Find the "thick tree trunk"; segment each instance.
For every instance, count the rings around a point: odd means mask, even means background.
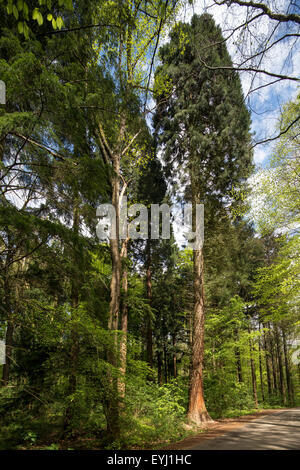
[[[194,250],[194,307],[193,330],[192,357],[189,394],[188,421],[199,426],[211,421],[212,421],[206,409],[204,398],[203,381],[203,367],[204,345],[204,300],[203,277],[203,257],[202,250]]]
[[[207,411],[204,399],[203,376],[204,342],[204,328],[205,318],[204,295],[204,263],[202,247],[196,246],[193,252],[194,307],[193,311],[192,346],[192,350],[189,393],[188,414],[187,413],[188,422],[201,426],[206,423],[212,421]],[[195,233],[198,228],[196,225],[196,206],[200,203],[199,190],[196,182],[194,178],[194,173],[192,168],[191,175],[192,201],[192,207],[193,211],[192,218],[193,231]]]

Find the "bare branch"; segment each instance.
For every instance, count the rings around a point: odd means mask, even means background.
[[[251,7],[262,10],[262,12],[266,15],[271,19],[281,22],[294,22],[300,25],[300,15],[292,13],[288,14],[284,14],[272,12],[266,4],[262,3],[257,3],[253,1],[233,0],[225,0],[219,1],[215,0],[215,4],[222,5],[226,4],[229,5],[236,4],[242,6]]]
[[[274,137],[263,140],[255,143],[251,148],[253,148],[257,146],[258,145],[263,144],[268,142],[273,141],[277,139],[288,132],[291,127],[298,121],[300,120],[300,114],[298,117],[289,124],[287,128],[282,131],[277,135]]]

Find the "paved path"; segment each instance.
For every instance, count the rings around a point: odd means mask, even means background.
[[[276,450],[295,449],[300,450],[300,408],[293,408],[258,418],[235,430],[228,432],[221,436],[205,440],[190,448],[192,450]]]

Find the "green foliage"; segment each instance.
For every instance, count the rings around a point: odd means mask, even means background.
[[[278,245],[258,237],[237,211],[234,221],[228,209],[245,196],[239,184],[251,171],[251,153],[249,149],[249,115],[245,107],[238,75],[232,71],[213,71],[203,65],[232,65],[220,30],[209,15],[194,17],[191,24],[173,23],[174,17],[183,2],[95,1],[41,1],[1,0],[0,74],[6,85],[7,101],[0,109],[0,174],[0,337],[7,341],[7,363],[0,368],[3,385],[0,389],[0,449],[33,449],[142,448],[155,446],[189,435],[185,420],[187,410],[193,307],[193,251],[176,247],[173,232],[169,241],[129,241],[127,258],[121,264],[128,272],[128,290],[120,289],[121,313],[116,331],[108,329],[112,273],[111,249],[96,238],[96,206],[111,201],[114,170],[106,153],[109,148],[120,156],[120,190],[125,189],[129,201],[148,205],[170,202],[166,178],[173,175],[172,189],[180,201],[191,199],[188,176],[194,175],[205,207],[205,286],[206,320],[204,374],[205,397],[209,412],[216,418],[246,413],[254,409],[252,363],[261,406],[281,406],[286,396],[276,386],[267,394],[267,360],[275,357],[273,373],[279,377],[279,362],[288,367],[299,327],[299,238],[295,235],[279,239]],[[272,169],[282,193],[268,181],[263,187],[270,216],[267,225],[278,229],[278,221],[298,223],[297,198],[291,189],[298,169],[294,153],[298,135],[288,132],[277,146]],[[159,40],[171,29],[171,39],[160,51],[161,64],[155,75],[154,92],[159,109],[154,121],[158,135],[154,140],[143,104],[150,96]],[[282,118],[284,127],[296,117],[299,101],[287,105]],[[166,144],[164,166],[159,160],[156,145],[158,140]],[[298,399],[296,367],[290,364],[291,381]],[[120,429],[111,429],[110,414],[118,415]],[[152,339],[152,361],[148,360],[146,340]],[[126,345],[126,369],[119,350]],[[149,296],[146,273],[151,270],[151,291]],[[128,325],[125,329],[123,311],[128,312]],[[63,27],[70,30],[61,34],[52,34]],[[288,383],[287,370],[283,371],[284,384]],[[99,139],[101,124],[106,138]],[[85,28],[97,23],[108,26]],[[216,39],[221,47],[210,47]]]
[[[6,6],[5,13],[13,16],[15,21],[17,22],[17,27],[19,34],[24,35],[25,39],[28,39],[31,31],[31,19],[37,22],[39,26],[43,25],[45,16],[49,22],[50,20],[54,30],[58,28],[61,29],[64,24],[63,18],[60,13],[57,16],[56,11],[55,12],[56,19],[53,15],[54,11],[57,7],[52,4],[52,0],[40,0],[33,2],[26,3],[24,0],[1,0],[0,3],[5,4]],[[73,11],[73,4],[72,0],[59,0],[58,4],[60,8],[70,11]]]
[[[127,414],[124,424],[124,439],[127,446],[132,447],[148,447],[149,443],[158,443],[166,440],[179,439],[185,435],[186,431],[183,426],[185,421],[185,416],[187,404],[187,393],[188,391],[187,382],[183,380],[175,380],[170,383],[160,386],[154,383],[141,381],[140,377],[129,378],[127,386],[126,408]]]
[[[205,383],[206,384],[205,393],[206,404],[213,418],[224,417],[230,417],[231,414],[239,415],[248,410],[254,410],[255,406],[252,395],[246,383],[238,383],[233,376],[223,375],[216,374],[206,378]]]

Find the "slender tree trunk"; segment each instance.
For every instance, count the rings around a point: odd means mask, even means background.
[[[285,366],[286,376],[286,380],[288,395],[288,401],[289,405],[293,405],[294,404],[294,400],[292,386],[292,380],[291,376],[289,359],[287,345],[286,337],[285,333],[284,328],[281,329],[282,333],[283,345],[284,354]]]
[[[9,385],[13,348],[14,322],[12,315],[13,308],[11,303],[12,291],[12,286],[10,280],[9,264],[12,260],[12,256],[10,250],[10,239],[8,242],[8,255],[4,272],[4,287],[3,306],[7,314],[7,324],[5,338],[5,364],[3,364],[2,373],[2,377],[1,384],[3,387]]]
[[[263,403],[265,400],[264,390],[263,375],[262,360],[261,353],[262,355],[261,339],[261,335],[259,338],[259,366],[260,376],[261,392]],[[261,330],[261,326],[259,322],[259,331]]]
[[[120,175],[120,164],[118,156],[114,157],[113,167],[114,173],[112,177],[112,204],[115,209],[116,216],[115,233],[115,238],[111,238],[110,242],[112,265],[112,275],[110,289],[111,299],[110,303],[108,327],[110,330],[114,331],[118,329],[118,325],[120,305],[120,293],[121,271],[121,262],[119,246],[119,215],[120,211],[119,207]],[[116,360],[116,350],[113,358],[111,359],[114,364]]]
[[[112,204],[115,209],[116,218],[115,221],[115,237],[111,237],[110,242],[112,266],[112,274],[110,288],[110,294],[111,298],[110,303],[108,324],[108,328],[112,333],[112,343],[107,354],[108,362],[116,368],[118,365],[118,344],[116,331],[118,330],[120,306],[121,268],[121,261],[119,245],[119,225],[120,203],[120,158],[114,155],[113,160],[112,193]],[[118,438],[120,434],[119,407],[120,403],[118,393],[118,378],[112,378],[109,373],[108,381],[106,407],[107,430],[112,439]]]
[[[274,344],[272,335],[272,331],[269,322],[268,326],[269,330],[268,335],[269,339],[270,353],[272,368],[273,379],[274,387],[274,391],[277,396],[278,392],[278,387],[276,367],[275,358],[274,348]]]
[[[168,361],[167,354],[166,343],[164,342],[163,350],[164,352],[164,369],[165,383],[168,383]]]
[[[242,369],[241,358],[240,350],[238,346],[235,348],[235,352],[237,371],[237,375],[239,383],[242,383],[243,381]],[[238,332],[236,329],[235,334],[236,332],[236,336],[238,339]]]
[[[157,351],[157,361],[158,379],[158,384],[161,385],[162,385],[163,381],[162,366],[162,356],[161,351]]]
[[[125,377],[126,373],[127,351],[127,344],[128,322],[128,308],[127,304],[128,284],[128,270],[127,266],[128,246],[128,238],[123,241],[122,253],[123,267],[122,284],[123,296],[121,312],[121,328],[122,334],[120,344],[120,377],[118,385],[119,394],[120,398],[125,399]]]
[[[79,338],[77,328],[73,324],[71,332],[71,344],[69,360],[70,362],[70,371],[68,389],[68,395],[74,395],[77,387],[77,371],[79,355]],[[77,249],[77,240],[75,240],[73,246],[73,254],[72,254],[74,270],[72,275],[71,284],[71,295],[72,317],[73,321],[76,316],[79,302],[79,287]],[[65,414],[63,427],[65,433],[70,431],[71,422],[75,412],[75,403],[73,400],[67,407]],[[79,216],[78,197],[77,194],[74,201],[73,218],[73,231],[76,238],[79,233],[79,223],[80,225]]]
[[[216,367],[215,352],[215,342],[213,338],[212,343],[212,358],[213,372],[216,373]]]
[[[173,339],[173,377],[176,378],[177,376],[177,364],[176,347],[176,335],[174,332]]]
[[[251,376],[252,380],[252,384],[253,396],[255,404],[255,407],[258,408],[257,388],[257,382],[256,377],[255,364],[253,356],[253,345],[252,340],[250,335],[251,333],[250,327],[248,328],[249,334],[249,342],[250,356]]]
[[[146,242],[146,274],[147,294],[147,298],[151,308],[152,296],[152,290],[151,267],[151,241],[149,236]],[[152,321],[151,316],[149,313],[147,316],[146,343],[147,359],[148,365],[153,369],[153,344]]]
[[[267,376],[268,394],[269,398],[271,398],[272,394],[273,387],[271,373],[270,357],[270,353],[268,348],[268,344],[266,334],[264,331],[263,337],[264,341],[265,359]]]
[[[284,384],[283,364],[282,361],[282,352],[281,348],[280,337],[277,325],[274,328],[275,336],[275,340],[277,356],[278,360],[279,378],[280,392],[283,403],[286,404],[286,400]]]
[[[9,320],[7,323],[7,326],[5,340],[5,364],[3,364],[2,375],[2,386],[7,386],[9,382],[10,374],[10,369],[12,356],[13,344],[13,340],[14,326],[13,322]]]

